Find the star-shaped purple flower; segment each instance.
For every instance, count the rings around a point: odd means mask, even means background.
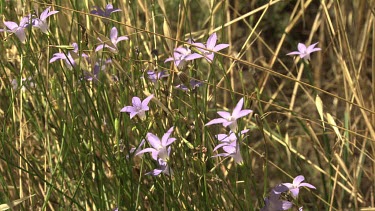
[[[110,39],[107,41],[102,41],[99,37],[98,39],[102,44],[98,45],[95,50],[96,52],[103,49],[103,48],[107,48],[111,51],[115,53],[117,53],[118,50],[117,47],[118,42],[130,39],[126,36],[122,36],[118,37],[118,31],[116,27],[113,27],[111,30],[110,35]]]
[[[89,13],[104,17],[108,18],[110,15],[112,13],[122,11],[119,9],[114,9],[112,4],[107,4],[105,9],[104,10],[104,11],[100,8],[96,6],[93,8],[97,8],[93,10]]]
[[[5,31],[13,33],[17,36],[22,43],[25,43],[26,39],[26,36],[25,29],[29,24],[30,19],[30,15],[22,18],[19,25],[17,23],[10,21],[4,21],[4,25],[10,30],[2,29],[0,29],[0,32]]]
[[[299,188],[301,187],[305,187],[313,189],[316,189],[316,187],[308,183],[303,183],[301,182],[305,180],[304,176],[300,175],[296,177],[295,177],[293,181],[293,183],[283,183],[283,185],[287,187],[289,190],[293,198],[297,198],[299,193]]]
[[[192,43],[194,44],[192,45],[197,47],[199,51],[201,51],[208,62],[210,63],[213,61],[214,57],[214,53],[226,48],[230,46],[227,44],[220,44],[216,45],[217,40],[217,36],[216,33],[213,33],[208,39],[206,45],[205,45],[201,43]],[[206,49],[203,49],[204,48]]]
[[[180,69],[184,68],[188,61],[194,60],[195,59],[202,58],[203,56],[197,53],[192,53],[190,49],[182,47],[177,47],[179,48],[174,49],[173,57],[168,58],[165,60],[165,64],[167,62],[174,61],[175,66],[176,66]]]
[[[34,18],[33,21],[33,26],[39,28],[43,33],[47,33],[49,28],[49,26],[46,20],[49,16],[53,15],[59,12],[60,11],[50,11],[50,8],[52,7],[48,7],[41,13],[39,18]]]
[[[238,119],[247,115],[253,112],[253,111],[248,109],[242,110],[243,104],[243,98],[241,98],[239,102],[237,104],[232,113],[232,114],[228,112],[224,111],[222,111],[216,112],[223,118],[220,118],[214,119],[207,123],[206,126],[216,124],[221,124],[225,127],[229,126],[230,130],[236,132],[237,130],[237,119]]]
[[[214,148],[213,151],[215,151],[221,148],[225,151],[225,153],[221,153],[211,157],[220,157],[218,156],[227,157],[232,157],[237,164],[241,164],[243,163],[243,159],[240,152],[239,144],[237,140],[237,137],[235,133],[231,131],[229,134],[220,134],[216,135],[216,137],[221,143]],[[250,130],[242,130],[238,136],[239,136],[248,132]]]
[[[75,58],[73,58],[72,53],[75,55],[77,55],[79,50],[78,49],[78,44],[76,43],[72,43],[73,48],[74,48],[72,52],[68,52],[68,54],[62,53],[56,53],[52,55],[54,56],[50,59],[49,63],[56,62],[54,61],[60,60],[64,60],[65,63],[69,69],[73,69],[71,68],[76,65]],[[85,58],[89,58],[88,57],[85,53],[82,53],[81,57]]]
[[[142,154],[148,152],[150,152],[152,157],[154,160],[158,160],[159,158],[165,161],[169,160],[169,156],[171,148],[169,145],[173,143],[176,139],[177,138],[170,138],[170,136],[173,131],[173,127],[171,127],[163,136],[161,140],[155,135],[151,133],[147,133],[146,138],[149,143],[152,147],[153,148],[146,148],[137,153],[136,155]]]
[[[317,42],[313,44],[307,47],[306,48],[305,44],[301,43],[298,44],[298,51],[294,51],[287,54],[288,55],[299,55],[300,57],[301,58],[305,60],[305,61],[310,60],[310,55],[312,52],[319,51],[322,49],[320,48],[315,48],[315,46],[319,43]]]
[[[290,209],[293,205],[291,202],[284,200],[280,200],[280,197],[282,193],[288,191],[288,189],[286,186],[282,185],[277,185],[273,190],[272,189],[268,198],[265,198],[265,206],[260,210],[263,211],[279,211],[286,210]]]
[[[136,115],[138,115],[141,120],[143,120],[146,118],[145,111],[148,111],[149,109],[148,104],[154,95],[150,95],[141,102],[140,98],[138,97],[134,97],[132,98],[132,102],[133,106],[126,106],[119,111],[122,112],[126,112],[130,113],[130,117],[131,119]]]

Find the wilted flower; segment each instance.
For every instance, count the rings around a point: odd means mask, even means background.
[[[50,11],[50,8],[52,7],[48,7],[41,13],[39,18],[34,18],[33,21],[33,26],[39,28],[43,33],[47,33],[49,28],[49,26],[46,20],[47,18],[48,17],[59,12],[60,11]]]
[[[265,206],[260,210],[263,211],[279,211],[286,210],[290,209],[293,205],[291,202],[284,200],[280,200],[280,197],[282,193],[288,191],[288,189],[286,186],[282,185],[277,185],[270,193],[268,198],[265,198]]]
[[[104,11],[100,8],[96,6],[93,8],[97,8],[93,10],[89,13],[104,17],[108,18],[110,15],[112,13],[122,11],[119,9],[114,9],[112,4],[107,4],[105,9],[104,10]]]
[[[120,112],[126,112],[130,113],[130,117],[131,119],[136,115],[138,115],[142,121],[143,120],[146,118],[145,111],[148,111],[149,109],[148,104],[154,95],[151,95],[149,96],[141,102],[140,98],[138,97],[134,97],[132,98],[132,102],[133,106],[126,106],[123,108],[122,108]]]
[[[198,58],[202,58],[203,56],[197,53],[192,53],[190,49],[189,48],[179,47],[175,49],[174,50],[173,57],[168,58],[165,60],[165,64],[167,62],[174,61],[174,63],[177,67],[181,69],[184,68],[187,62]]]
[[[25,29],[29,24],[30,19],[30,15],[22,18],[19,25],[17,23],[10,21],[4,21],[4,25],[10,30],[2,29],[0,29],[0,32],[5,31],[13,33],[17,36],[22,43],[24,43],[26,40],[26,36]]]
[[[227,157],[232,157],[236,163],[241,164],[242,164],[243,160],[240,151],[239,143],[238,143],[236,134],[232,131],[228,134],[220,134],[216,135],[216,137],[221,143],[214,148],[213,151],[215,151],[221,148],[225,151],[225,153],[221,153],[211,157],[220,157],[218,156]],[[239,136],[248,132],[250,130],[242,130],[240,134],[237,135]]]
[[[214,57],[214,53],[226,48],[230,46],[227,44],[220,44],[216,45],[217,40],[217,36],[216,33],[213,33],[208,39],[206,45],[205,45],[201,43],[192,43],[194,44],[192,45],[197,47],[199,51],[201,51],[208,62],[210,63],[213,61]],[[207,49],[202,49],[205,48]]]
[[[64,60],[65,63],[69,69],[71,69],[73,68],[71,67],[76,65],[75,58],[73,58],[71,52],[68,52],[67,56],[65,53],[56,53],[52,55],[54,56],[50,59],[49,63],[55,62],[57,60]],[[72,43],[73,48],[74,48],[72,52],[73,52],[73,54],[78,56],[78,44],[76,43]],[[84,53],[82,53],[80,57],[87,58],[89,57]]]
[[[98,45],[95,50],[96,52],[103,49],[103,48],[107,48],[111,51],[115,53],[118,51],[117,47],[117,43],[124,40],[128,40],[128,37],[126,36],[122,36],[118,37],[118,31],[116,27],[114,27],[111,29],[110,36],[110,44],[109,41],[105,41],[103,42],[99,37],[98,39],[102,44]]]
[[[173,127],[171,127],[163,136],[161,140],[155,135],[151,133],[147,133],[146,138],[149,143],[152,147],[153,148],[146,148],[137,153],[136,155],[142,154],[148,152],[150,152],[152,157],[154,160],[158,160],[159,158],[165,161],[169,160],[169,155],[171,148],[172,147],[167,147],[171,144],[177,139],[175,138],[170,138],[170,136],[173,131]]]
[[[231,115],[230,113],[225,111],[221,111],[217,112],[222,118],[220,118],[214,119],[207,123],[206,126],[216,124],[223,124],[224,128],[225,127],[229,126],[230,130],[236,132],[237,130],[237,119],[245,116],[249,114],[254,111],[248,109],[242,110],[241,111],[243,104],[243,98],[241,98],[240,101],[239,100]]]
[[[305,60],[305,61],[310,60],[310,54],[313,52],[322,50],[319,48],[315,48],[315,46],[319,43],[317,42],[313,44],[307,47],[306,48],[305,44],[301,43],[298,44],[298,51],[294,51],[287,54],[288,55],[299,55],[300,57],[301,58]]]
[[[289,190],[293,198],[297,198],[299,193],[299,188],[301,187],[305,187],[313,189],[316,189],[316,187],[308,183],[303,183],[301,182],[305,180],[304,176],[300,175],[296,177],[295,177],[293,181],[293,183],[283,183],[283,185],[287,187]]]

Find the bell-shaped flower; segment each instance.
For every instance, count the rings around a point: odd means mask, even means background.
[[[310,60],[310,55],[312,52],[319,51],[322,49],[320,48],[315,48],[315,46],[319,43],[317,42],[307,47],[306,46],[305,44],[301,43],[298,44],[298,51],[294,51],[287,54],[288,55],[299,55],[300,57],[301,58],[305,60],[305,61]]]
[[[108,18],[112,13],[122,11],[119,9],[115,9],[112,4],[107,4],[104,10],[103,10],[100,8],[96,6],[93,8],[97,8],[93,10],[89,13],[104,17]]]
[[[239,102],[237,104],[232,113],[226,112],[227,111],[222,111],[216,112],[222,117],[220,118],[214,119],[207,123],[206,126],[216,124],[221,124],[225,127],[229,126],[230,130],[236,132],[237,130],[237,119],[238,119],[247,115],[253,112],[253,111],[248,109],[242,110],[243,104],[243,98],[241,98]]]
[[[216,33],[214,33],[210,35],[210,36],[207,40],[206,45],[205,45],[201,43],[192,43],[194,44],[192,45],[197,47],[199,51],[201,51],[208,62],[210,63],[213,61],[214,57],[214,53],[226,48],[230,46],[227,44],[220,44],[216,45],[217,40],[217,36]],[[204,48],[206,49],[203,49]]]
[[[150,148],[146,148],[137,153],[136,155],[142,154],[148,152],[150,152],[152,157],[154,160],[158,160],[159,158],[165,161],[168,161],[171,148],[167,146],[172,144],[176,139],[177,138],[170,138],[170,136],[173,131],[173,127],[171,127],[163,136],[161,140],[155,135],[151,133],[146,134],[146,138],[148,142],[152,147]]]
[[[0,32],[5,31],[13,33],[17,36],[22,43],[25,43],[26,39],[26,37],[25,28],[29,25],[30,19],[30,15],[22,18],[19,25],[17,23],[10,21],[4,21],[4,25],[10,30],[2,29],[0,29]]]
[[[168,58],[165,60],[165,64],[167,62],[174,61],[175,66],[176,66],[180,69],[184,68],[188,61],[190,61],[198,58],[202,58],[203,56],[197,53],[192,53],[192,52],[189,48],[179,47],[175,49],[174,50],[173,57]]]
[[[118,31],[116,27],[113,27],[111,30],[110,35],[110,39],[106,38],[108,40],[103,40],[99,38],[97,39],[103,44],[98,45],[95,50],[96,52],[103,49],[103,48],[107,48],[112,52],[117,53],[118,51],[117,46],[118,42],[130,39],[126,36],[122,36],[118,37]]]
[[[146,118],[145,111],[148,111],[149,109],[148,104],[154,95],[150,95],[142,101],[141,101],[139,97],[134,97],[132,98],[132,102],[133,106],[126,106],[121,109],[120,112],[126,112],[130,113],[130,119],[131,119],[136,115],[138,115],[141,120],[143,120]]]
[[[284,186],[288,187],[289,190],[293,198],[297,198],[298,196],[300,187],[305,187],[313,189],[316,189],[316,187],[308,183],[301,182],[305,180],[304,176],[300,175],[296,177],[295,177],[293,181],[293,183],[283,183]]]
[[[46,19],[50,16],[55,14],[59,12],[60,11],[50,11],[50,8],[52,7],[48,7],[41,13],[39,18],[34,18],[33,21],[33,26],[39,28],[43,33],[47,33],[49,28],[49,25]]]

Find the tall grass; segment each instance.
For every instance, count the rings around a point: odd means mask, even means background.
[[[195,0],[173,1],[156,0],[113,1],[113,6],[122,10],[106,18],[89,13],[96,6],[103,9],[108,2],[97,0],[48,1],[0,1],[1,20],[18,22],[22,17],[35,12],[39,14],[48,6],[60,12],[48,18],[50,31],[47,35],[33,28],[26,28],[27,40],[23,45],[13,33],[1,33],[0,141],[0,205],[18,210],[143,210],[258,210],[264,206],[264,199],[277,184],[290,182],[298,175],[305,175],[306,181],[316,186],[316,190],[303,189],[291,210],[297,210],[301,206],[306,210],[374,210],[375,172],[375,82],[374,5],[372,1],[316,1],[308,0],[286,1],[199,1]],[[231,111],[242,96],[245,100],[244,108],[255,111],[239,121],[239,128],[251,129],[240,145],[243,165],[236,164],[231,158],[211,158],[219,152],[213,151],[218,142],[215,135],[229,131],[220,126],[204,126],[208,121],[218,117],[217,111]],[[174,174],[154,176],[144,174],[155,168],[157,163],[146,153],[141,157],[129,151],[133,147],[137,148],[150,132],[160,137],[173,126],[174,130],[171,136],[176,138],[168,162]],[[192,61],[183,70],[163,61],[172,56],[174,48],[183,45],[188,46],[188,38],[204,43],[214,31],[219,36],[218,43],[228,43],[230,47],[215,54],[214,62],[208,63],[203,59]],[[145,121],[120,112],[121,108],[131,104],[134,95],[143,99],[154,93]],[[117,54],[107,50],[95,52],[99,37],[108,37],[112,27],[117,27],[119,34],[128,36],[130,40],[119,42]],[[76,59],[77,65],[71,70],[62,62],[48,63],[55,52],[70,53],[73,41],[79,45],[78,55],[85,53],[92,60]],[[321,51],[312,54],[309,62],[285,54],[297,49],[297,43],[311,44],[318,41]],[[89,81],[84,78],[99,60],[112,59],[112,63],[99,75],[98,80]],[[174,87],[183,82],[181,75],[203,82],[204,86],[185,92]],[[146,77],[149,70],[167,71],[169,77],[154,83]]]

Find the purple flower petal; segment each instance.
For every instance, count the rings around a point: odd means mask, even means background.
[[[204,125],[206,126],[216,124],[224,123],[228,121],[227,120],[222,118],[216,118],[218,119],[214,119],[209,122]]]

